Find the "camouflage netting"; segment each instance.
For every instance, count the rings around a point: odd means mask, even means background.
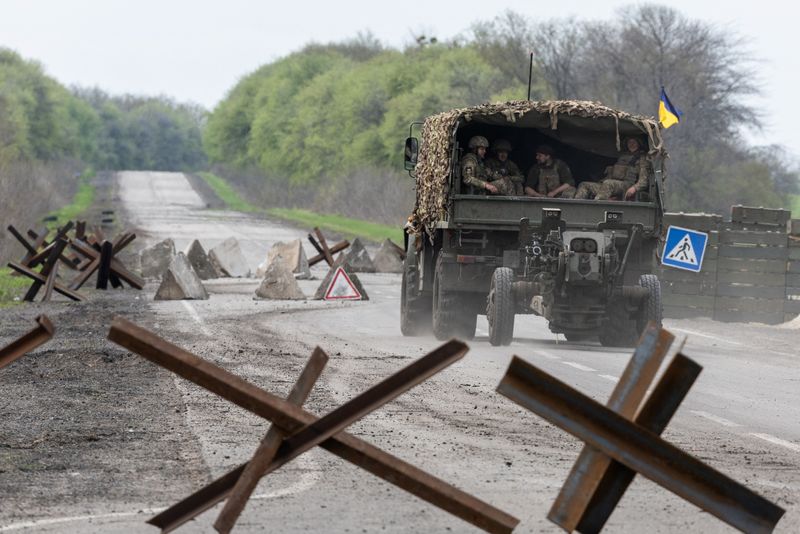
[[[614,136],[616,151],[621,149],[621,135],[647,134],[651,152],[664,152],[659,126],[655,118],[635,115],[613,109],[596,102],[586,101],[511,101],[506,103],[488,104],[467,108],[456,109],[428,117],[423,124],[419,155],[416,167],[416,179],[417,197],[414,212],[410,218],[410,230],[417,235],[424,230],[431,236],[436,222],[444,218],[447,208],[447,191],[454,137],[452,132],[459,121],[478,121],[482,123],[498,125],[503,124],[553,130],[558,130],[559,122],[585,120],[580,127],[607,132]]]

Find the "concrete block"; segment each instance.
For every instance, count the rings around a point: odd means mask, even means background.
[[[189,261],[193,269],[201,280],[206,280],[220,277],[220,274],[211,262],[206,252],[198,240],[195,239],[187,248],[184,253]]]
[[[266,273],[269,266],[278,258],[282,259],[294,274],[295,278],[302,279],[311,279],[311,273],[307,258],[300,239],[286,243],[282,242],[275,243],[270,249],[264,262],[260,264],[256,272],[256,277],[262,278]]]
[[[148,278],[161,278],[170,265],[176,254],[175,245],[173,239],[167,239],[144,250],[140,253],[141,272],[143,277]]]
[[[242,252],[238,242],[233,236],[213,247],[209,252],[209,258],[211,262],[217,270],[222,276],[233,277],[249,277],[251,273],[246,260]]]
[[[164,275],[161,284],[158,289],[155,296],[155,300],[208,300],[209,296],[200,279],[195,272],[186,256],[181,252],[175,256]]]
[[[396,247],[388,238],[382,243],[380,248],[372,260],[376,272],[385,273],[401,273],[403,270],[403,260],[400,253]]]
[[[363,272],[370,273],[375,272],[375,267],[367,251],[364,247],[359,238],[354,239],[349,248],[340,255],[350,268],[350,272]]]
[[[284,261],[282,257],[278,256],[275,260],[271,262],[267,268],[263,279],[260,285],[255,292],[257,298],[263,299],[282,300],[305,300],[306,297],[300,288],[293,273],[288,264]]]

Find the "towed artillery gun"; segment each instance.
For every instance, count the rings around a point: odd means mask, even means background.
[[[657,250],[664,212],[663,189],[665,152],[657,123],[651,118],[633,115],[591,102],[561,101],[540,102],[516,101],[454,110],[429,117],[422,125],[421,140],[410,135],[405,144],[405,166],[416,180],[416,206],[405,232],[406,256],[402,280],[401,329],[404,335],[420,335],[432,329],[437,339],[474,337],[478,314],[486,314],[489,325],[489,340],[494,346],[511,344],[516,314],[535,314],[547,319],[551,332],[563,334],[570,341],[598,338],[604,346],[633,346],[648,321],[662,322],[661,287],[656,275]],[[651,178],[648,188],[629,200],[615,199],[604,201],[477,194],[461,181],[459,162],[471,137],[476,135],[509,140],[517,148],[512,157],[523,170],[534,164],[534,147],[544,143],[554,147],[559,158],[567,161],[576,179],[598,181],[621,153],[622,138],[633,137],[646,149]]]

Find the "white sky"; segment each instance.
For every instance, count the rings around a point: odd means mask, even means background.
[[[67,85],[97,86],[111,93],[164,94],[182,101],[194,101],[211,109],[242,76],[270,61],[299,48],[310,41],[336,41],[355,36],[358,31],[369,30],[386,44],[400,46],[418,31],[444,39],[460,33],[476,20],[487,20],[508,9],[543,19],[573,15],[585,19],[609,19],[619,7],[641,2],[582,0],[513,0],[440,2],[413,0],[386,2],[356,0],[320,1],[316,0],[275,2],[248,0],[207,1],[201,0],[67,0],[0,0],[0,46],[12,47],[27,58],[41,61],[48,73]],[[753,53],[763,61],[759,70],[765,95],[755,103],[765,111],[766,132],[751,140],[757,144],[777,143],[785,146],[796,156],[800,156],[800,106],[796,105],[794,90],[800,77],[796,46],[800,9],[792,2],[731,0],[727,2],[704,0],[670,0],[659,3],[676,8],[689,17],[706,20],[751,39]]]

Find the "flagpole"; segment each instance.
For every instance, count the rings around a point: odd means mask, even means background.
[[[527,96],[527,100],[530,101],[531,97],[532,72],[533,64],[533,51],[531,51],[530,54],[529,70],[528,91]]]

